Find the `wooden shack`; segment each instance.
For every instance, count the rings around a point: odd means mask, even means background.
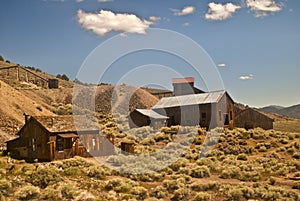
[[[248,107],[244,109],[239,107],[236,107],[235,110],[237,111],[235,117],[235,126],[238,127],[248,129],[252,129],[258,127],[259,127],[266,130],[271,129],[273,129],[273,124],[274,120],[261,112],[255,109]]]
[[[48,79],[48,88],[51,89],[55,89],[59,88],[59,83],[58,79]]]
[[[121,142],[121,150],[123,154],[134,154],[134,148],[135,144],[132,142]]]
[[[129,124],[130,128],[133,128],[145,126],[150,126],[154,128],[154,129],[158,129],[164,126],[165,126],[167,118],[169,117],[159,114],[153,110],[143,109],[135,109],[134,111],[130,113],[129,118]]]
[[[108,138],[99,132],[99,128],[96,122],[85,116],[73,116],[69,115],[65,116],[31,116],[25,115],[25,124],[16,135],[19,137],[13,140],[7,141],[7,150],[13,158],[22,159],[29,161],[34,161],[36,158],[40,161],[52,161],[54,160],[70,158],[77,155],[85,157],[92,156],[110,155],[114,153],[114,138]],[[75,120],[76,126],[74,123]]]
[[[204,93],[183,95],[171,97],[162,98],[152,109],[156,112],[160,114],[164,114],[169,117],[168,122],[168,126],[176,125],[191,126],[199,125],[208,129],[218,127],[225,127],[234,128],[234,102],[226,91],[222,90],[223,91],[217,91]]]

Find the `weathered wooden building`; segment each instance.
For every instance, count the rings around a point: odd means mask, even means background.
[[[85,116],[31,116],[25,115],[25,124],[17,134],[19,137],[13,140],[7,141],[7,150],[13,158],[23,159],[30,161],[37,159],[40,161],[49,161],[61,159],[70,158],[76,155],[86,157],[93,155],[93,156],[108,155],[114,154],[114,140],[112,137],[108,138],[99,132],[99,128],[96,122]],[[75,120],[76,124],[73,124]]]
[[[222,90],[222,91],[209,92],[205,93],[183,95],[171,97],[162,98],[152,109],[156,112],[160,114],[165,115],[169,117],[168,122],[168,126],[174,125],[178,125],[191,126],[199,125],[208,129],[218,127],[225,127],[234,128],[234,102],[227,92]]]
[[[273,124],[274,120],[261,112],[252,108],[246,107],[247,108],[235,107],[236,114],[235,115],[235,126],[238,127],[248,129],[252,129],[258,127],[259,127],[266,130],[271,129],[273,129]]]
[[[158,129],[162,127],[166,124],[166,119],[167,121],[168,117],[160,114],[152,110],[144,109],[135,109],[134,111],[130,113],[129,122],[130,129],[131,128],[133,128],[145,126],[150,126],[154,128],[154,129]]]

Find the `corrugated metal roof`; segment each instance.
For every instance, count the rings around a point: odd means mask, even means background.
[[[144,115],[154,119],[168,119],[168,117],[166,116],[161,115],[156,112],[152,110],[142,109],[136,109],[136,111]]]
[[[223,90],[222,91],[218,91],[205,93],[197,94],[186,95],[171,97],[166,97],[161,99],[153,108],[154,109],[165,108],[178,107],[192,105],[207,104],[211,103],[215,103],[219,102],[220,98],[227,92]]]

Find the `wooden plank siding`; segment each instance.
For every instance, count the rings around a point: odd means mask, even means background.
[[[7,142],[7,151],[10,152],[13,158],[22,159],[29,161],[33,161],[37,159],[40,161],[48,161],[64,159],[73,157],[77,155],[85,157],[92,156],[110,155],[114,154],[114,139],[112,136],[108,138],[103,134],[99,134],[99,130],[71,131],[51,132],[45,128],[43,124],[33,117],[29,118],[26,115],[25,119],[26,123],[25,124],[18,133],[19,138]]]
[[[273,129],[273,122],[275,121],[262,113],[251,108],[246,108],[246,109],[238,113],[235,117],[235,126],[247,129],[251,129],[259,127],[266,130],[271,129]]]

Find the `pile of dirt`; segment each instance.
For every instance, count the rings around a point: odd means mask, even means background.
[[[89,87],[81,87],[76,89],[74,93],[75,94],[74,101],[75,105],[81,108],[92,110],[94,110],[100,113],[106,114],[111,113],[118,113],[127,115],[130,112],[137,108],[144,109],[148,109],[155,105],[159,101],[156,97],[152,95],[148,92],[142,89],[127,85],[111,86],[113,85],[99,85],[101,86]]]

